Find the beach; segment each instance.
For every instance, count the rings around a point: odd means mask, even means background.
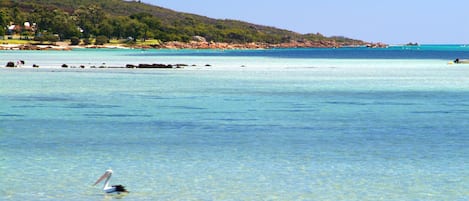
[[[122,199],[137,200],[392,200],[417,201],[468,200],[468,137],[467,129],[469,85],[468,65],[447,65],[456,55],[469,58],[469,50],[459,46],[423,46],[419,47],[393,47],[384,49],[352,48],[245,50],[209,50],[77,49],[66,51],[0,51],[0,148],[0,200],[100,200],[114,198],[103,195],[101,186],[91,186],[109,167],[115,171],[110,184],[122,184],[131,192]],[[128,64],[151,63],[173,64],[182,63],[190,65],[177,69],[90,68],[104,64],[108,66],[124,67]],[[3,63],[25,59],[24,67],[6,68]],[[84,65],[84,69],[70,67]],[[61,68],[66,63],[70,68]]]

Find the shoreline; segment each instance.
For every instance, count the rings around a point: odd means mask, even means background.
[[[245,49],[247,50],[252,49],[271,49],[304,48],[357,48],[361,47],[376,48],[385,48],[389,45],[382,43],[344,43],[333,41],[304,41],[300,42],[296,41],[292,41],[287,43],[273,44],[253,42],[251,43],[233,43],[211,42],[203,42],[193,41],[187,42],[171,41],[160,44],[144,45],[109,44],[101,45],[83,45],[73,46],[65,42],[59,42],[51,44],[34,44],[30,43],[24,44],[14,44],[4,43],[0,44],[0,50],[46,50],[67,51],[75,49],[222,49],[226,50]]]

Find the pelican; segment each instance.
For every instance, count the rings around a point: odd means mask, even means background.
[[[109,182],[113,172],[111,169],[109,169],[92,185],[94,186],[98,184],[103,180],[106,179],[103,187],[103,191],[106,193],[115,193],[119,194],[124,193],[128,193],[128,192],[123,185],[117,185],[109,186]]]

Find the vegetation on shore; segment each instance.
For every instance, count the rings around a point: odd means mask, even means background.
[[[355,45],[365,45],[365,42],[344,37],[327,37],[320,34],[301,34],[290,31],[233,20],[218,20],[191,14],[176,12],[171,10],[134,1],[112,0],[0,0],[0,36],[19,34],[22,40],[51,41],[68,41],[89,44],[93,41],[97,44],[107,43],[111,39],[118,40],[123,43],[134,44],[138,41],[144,42],[148,40],[157,41],[153,44],[162,44],[173,41],[188,43],[192,41],[211,43],[246,44],[251,43],[262,44],[266,46],[273,44],[300,44],[300,46],[332,46]]]

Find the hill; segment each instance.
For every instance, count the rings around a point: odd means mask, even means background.
[[[308,43],[323,44],[327,46],[356,45],[364,45],[363,41],[350,39],[345,37],[326,37],[320,34],[301,34],[282,29],[233,20],[220,20],[192,14],[178,12],[160,7],[134,1],[112,0],[0,0],[0,24],[5,27],[13,23],[21,26],[25,22],[31,22],[30,33],[31,37],[48,33],[58,34],[61,39],[69,39],[73,37],[88,38],[101,35],[109,38],[156,39],[164,42],[173,41],[187,42],[196,39],[216,42],[231,43],[258,43],[275,44],[288,43],[303,44]],[[24,34],[28,34],[24,26],[22,30],[16,30]]]

